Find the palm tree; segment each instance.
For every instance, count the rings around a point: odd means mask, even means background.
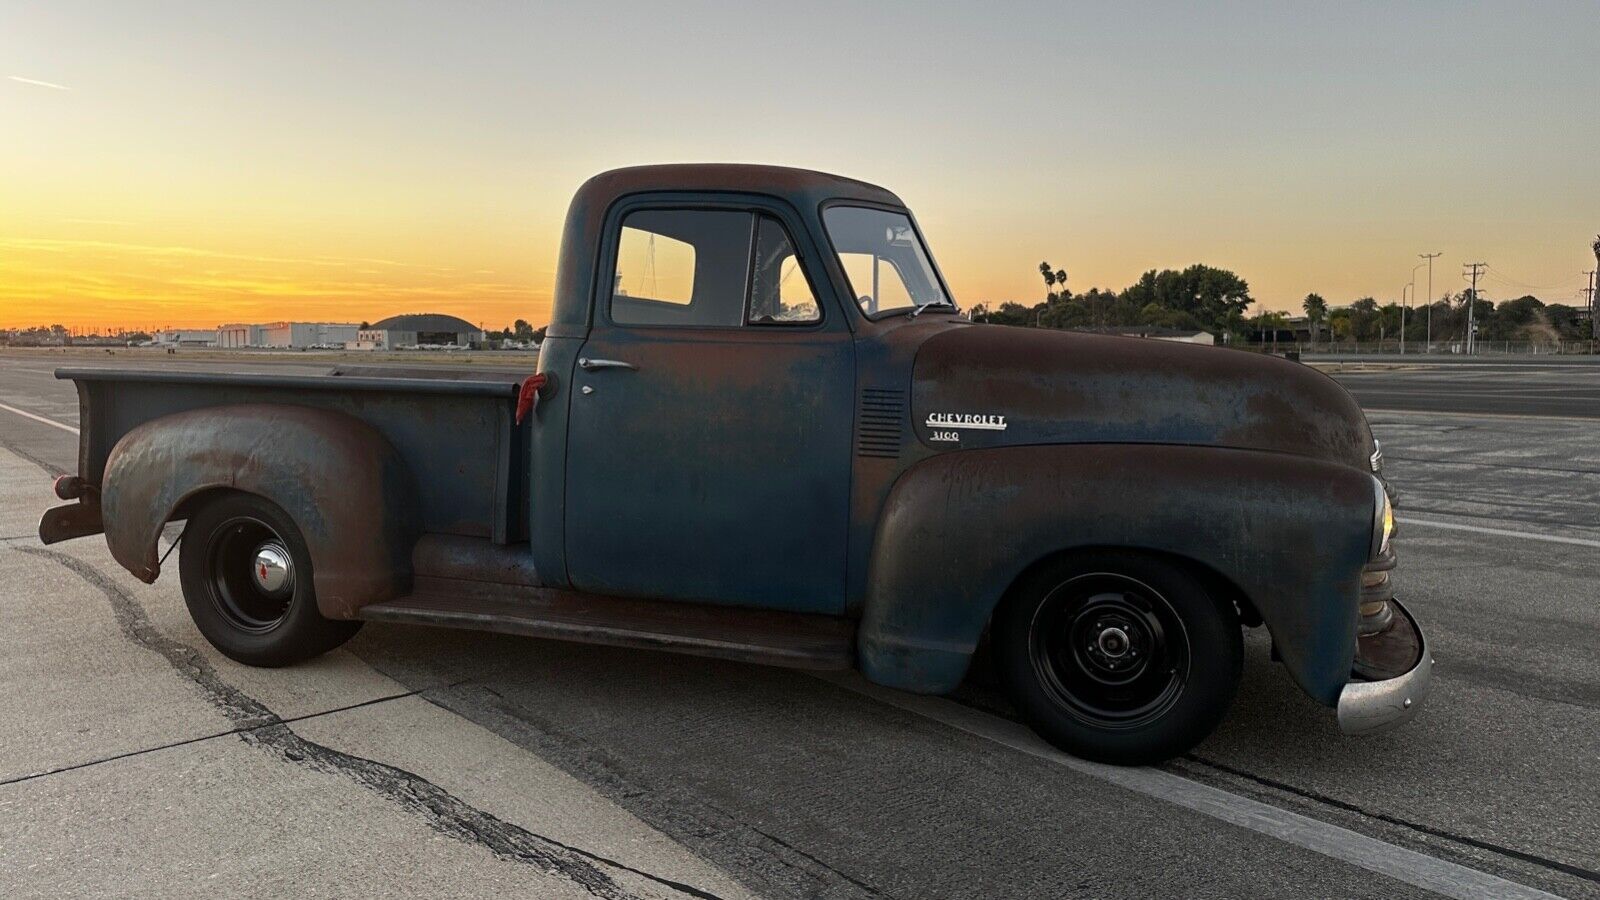
[[[1313,348],[1315,347],[1319,329],[1322,323],[1326,320],[1328,309],[1326,300],[1316,293],[1309,293],[1303,301],[1303,308],[1307,316],[1307,320],[1311,330]]]

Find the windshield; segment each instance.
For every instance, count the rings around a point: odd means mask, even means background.
[[[901,310],[940,305],[953,312],[953,302],[946,294],[929,256],[909,217],[905,214],[863,207],[833,206],[823,211],[824,224],[857,303],[870,316]]]

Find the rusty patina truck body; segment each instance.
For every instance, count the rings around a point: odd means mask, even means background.
[[[531,381],[508,375],[367,370],[308,377],[77,369],[82,431],[79,472],[56,487],[71,504],[48,511],[39,529],[46,542],[104,532],[114,558],[146,582],[159,575],[158,538],[167,522],[185,520],[179,568],[187,601],[203,633],[228,655],[258,665],[282,665],[338,646],[365,620],[451,625],[817,668],[858,668],[872,681],[915,692],[955,689],[984,641],[1019,711],[1046,737],[1074,753],[1117,762],[1145,762],[1184,751],[1209,733],[1230,704],[1241,665],[1240,626],[1266,626],[1288,675],[1353,733],[1405,721],[1424,696],[1431,660],[1418,627],[1390,592],[1392,516],[1377,445],[1356,402],[1328,377],[1292,362],[1220,348],[977,324],[960,317],[914,221],[898,197],[873,185],[814,172],[759,166],[686,165],[623,169],[594,177],[577,192],[566,221],[551,322]]]

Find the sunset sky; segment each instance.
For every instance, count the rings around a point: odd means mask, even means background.
[[[1039,261],[1068,269],[1072,289],[1123,288],[1145,270],[1201,262],[1238,271],[1268,308],[1291,309],[1311,290],[1339,305],[1364,295],[1396,300],[1421,252],[1438,250],[1434,294],[1461,288],[1460,263],[1488,260],[1487,296],[1578,303],[1600,218],[1600,3],[1427,3],[915,4],[479,3],[87,3],[6,1],[0,8],[0,325],[210,326],[229,321],[360,320],[413,311],[449,312],[497,329],[516,318],[547,321],[561,219],[572,190],[591,173],[621,165],[678,161],[750,161],[818,168],[886,185],[914,207],[960,303],[1040,299]]]

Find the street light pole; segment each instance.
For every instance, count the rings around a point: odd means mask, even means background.
[[[1405,352],[1407,307],[1405,291],[1403,289],[1402,298],[1402,310],[1400,332],[1400,352],[1402,356]],[[1418,269],[1422,268],[1424,264],[1418,264],[1412,268],[1409,286],[1411,293],[1411,302],[1415,302],[1415,275]]]
[[[1427,259],[1428,273],[1428,290],[1429,300],[1427,318],[1427,327],[1425,352],[1431,352],[1431,313],[1433,304],[1432,283],[1432,267],[1433,259],[1443,254],[1436,252],[1427,254],[1419,254],[1419,257]]]

